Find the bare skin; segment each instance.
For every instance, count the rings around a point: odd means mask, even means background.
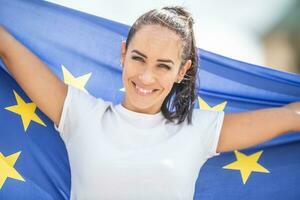
[[[124,41],[122,46],[123,80],[126,92],[124,100],[122,104],[127,108],[134,111],[150,114],[156,113],[160,110],[163,100],[170,90],[173,83],[181,80],[188,69],[191,65],[191,61],[187,61],[183,68],[179,68],[181,43],[174,33],[167,29],[151,25],[139,29],[126,51]],[[63,106],[67,91],[67,85],[56,76],[43,62],[2,27],[0,25],[0,57],[4,62],[7,68],[24,91],[39,108],[58,126]],[[300,131],[300,102],[296,102],[281,107],[238,113],[225,114],[225,116],[217,151],[222,152],[246,148],[266,141],[290,131]],[[154,93],[144,94],[140,91],[150,91],[155,89]],[[141,56],[132,50],[136,50],[143,53],[146,57]],[[174,63],[158,61],[162,59],[170,60]],[[143,90],[137,90],[135,84]],[[169,66],[172,70],[167,70]],[[152,41],[148,44],[146,41]]]
[[[62,81],[35,55],[27,48],[19,42],[10,34],[2,27],[0,25],[0,56],[9,71],[17,82],[25,92],[41,111],[47,115],[56,125],[58,125],[60,118],[64,101],[67,91],[67,85]]]

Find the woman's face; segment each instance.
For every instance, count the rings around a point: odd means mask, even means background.
[[[144,25],[135,34],[128,45],[128,49],[125,48],[125,42],[122,42],[122,56],[123,72],[122,76],[125,89],[125,97],[123,102],[123,106],[132,111],[150,114],[154,114],[160,111],[161,106],[164,100],[172,88],[173,84],[179,80],[181,80],[191,64],[190,59],[180,70],[181,56],[181,41],[179,36],[174,32],[166,28],[159,25]]]

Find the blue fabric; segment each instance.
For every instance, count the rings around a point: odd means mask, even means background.
[[[0,24],[4,25],[16,38],[42,59],[57,76],[64,80],[62,65],[76,77],[92,73],[85,87],[88,92],[98,97],[117,103],[123,99],[120,60],[120,50],[121,40],[126,38],[129,26],[50,3],[37,0],[0,0]],[[70,195],[71,178],[67,154],[64,144],[58,134],[53,127],[53,123],[37,108],[35,112],[45,125],[31,120],[26,130],[21,116],[6,108],[17,104],[15,92],[28,104],[30,100],[7,71],[3,63],[0,64],[0,199],[68,199]],[[227,169],[223,167],[236,161],[237,157],[234,152],[222,153],[221,155],[208,160],[201,170],[196,185],[194,199],[204,199],[208,200],[217,199],[271,199],[275,200],[284,199],[300,199],[300,161],[299,157],[300,147],[300,133],[291,133],[245,150],[237,152],[249,157],[262,150],[257,163],[270,172],[252,172],[245,182],[242,178],[242,174],[240,170]],[[300,76],[242,62],[199,49],[200,62],[197,83],[198,95],[212,107],[226,101],[225,112],[237,112],[282,105],[294,101],[300,100]],[[10,170],[15,170],[22,178],[14,174],[13,179]],[[13,156],[17,157],[14,164],[10,164]]]

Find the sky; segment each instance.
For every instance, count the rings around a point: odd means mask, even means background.
[[[169,5],[180,5],[186,7],[193,15],[195,23],[194,28],[197,46],[201,48],[224,56],[254,64],[261,65],[265,65],[262,45],[260,41],[260,35],[270,28],[284,13],[288,7],[292,5],[293,0],[191,0],[187,1],[181,0],[158,0],[147,1],[137,0],[127,0],[125,1],[117,0],[49,0],[47,1],[58,4],[88,13],[130,25],[141,15],[147,11],[154,8],[160,8]]]

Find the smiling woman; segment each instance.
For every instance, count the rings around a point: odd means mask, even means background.
[[[187,117],[188,123],[191,123],[192,113],[196,97],[195,88],[195,79],[197,71],[198,62],[197,51],[195,44],[195,39],[193,29],[193,19],[187,11],[178,7],[165,7],[164,9],[158,10],[152,10],[139,17],[132,26],[129,32],[126,43],[122,43],[123,80],[126,92],[123,104],[126,107],[138,112],[153,114],[161,111],[165,118],[172,122],[175,120],[179,123],[183,122]]]
[[[25,92],[54,123],[54,127],[58,131],[66,146],[68,152],[71,170],[71,199],[119,199],[138,200],[142,199],[187,200],[193,199],[195,186],[199,171],[207,159],[217,155],[221,152],[245,148],[260,143],[287,132],[300,130],[300,102],[295,102],[282,107],[232,114],[197,109],[193,109],[195,101],[195,80],[197,69],[197,56],[193,31],[193,21],[191,16],[183,7],[165,7],[161,9],[151,10],[140,17],[131,28],[126,42],[122,42],[121,46],[122,50],[121,60],[123,67],[123,81],[126,92],[122,104],[114,105],[110,102],[106,102],[82,91],[70,85],[66,85],[52,73],[42,61],[4,29],[0,26],[0,55],[8,69]]]
[[[181,43],[180,37],[172,31],[159,25],[147,25],[140,29],[130,42],[127,50],[124,42],[123,41],[122,46],[123,80],[126,92],[123,104],[126,107],[137,112],[152,114],[158,113],[161,109],[163,103],[167,96],[173,94],[169,92],[174,88],[178,87],[178,84],[173,84],[181,80],[182,80],[184,75],[191,65],[191,61],[189,61],[183,66],[181,66],[181,59],[180,55]],[[170,114],[167,107],[163,109],[169,112],[163,112],[166,118],[170,118]],[[126,50],[130,52],[126,54]],[[179,115],[184,113],[177,113]],[[173,91],[176,92],[175,88]],[[178,98],[183,98],[179,96]]]

